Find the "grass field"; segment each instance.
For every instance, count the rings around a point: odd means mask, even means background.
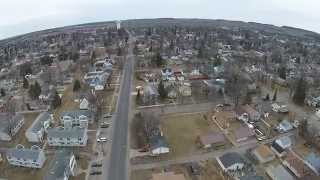
[[[162,123],[161,127],[170,147],[170,155],[175,157],[187,155],[193,153],[199,149],[196,144],[197,136],[214,131],[209,125],[208,121],[203,118],[203,114],[199,113],[199,114],[176,115],[163,116]]]

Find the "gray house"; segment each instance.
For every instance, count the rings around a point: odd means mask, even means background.
[[[23,126],[24,122],[24,117],[20,114],[16,114],[12,115],[8,113],[0,113],[0,140],[5,141],[10,141],[15,134],[17,134],[21,127]]]
[[[56,128],[48,129],[47,132],[47,137],[48,145],[51,146],[86,146],[88,138],[87,133],[87,129],[85,128],[81,128],[75,127],[77,128]]]
[[[94,113],[88,110],[77,110],[73,111],[68,111],[60,113],[60,120],[63,125],[67,124],[71,124],[73,126],[79,126],[83,128],[87,128],[89,123],[92,123],[94,118]]]
[[[51,114],[48,112],[44,112],[40,114],[39,114],[30,127],[26,130],[25,135],[27,139],[29,142],[38,143],[43,141],[43,137],[46,130],[50,125],[52,118]]]
[[[6,155],[7,160],[11,165],[24,167],[31,168],[42,168],[43,165],[46,159],[44,152],[40,149],[31,149],[17,148],[14,148],[7,150]]]
[[[70,176],[75,176],[75,172],[77,168],[77,165],[75,157],[73,153],[65,150],[63,150],[55,153],[55,154],[52,161],[50,162],[49,167],[43,179],[44,180],[68,180]]]

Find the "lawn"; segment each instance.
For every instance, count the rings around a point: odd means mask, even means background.
[[[130,178],[130,180],[150,180],[152,177],[152,171],[150,170],[140,170],[136,171],[131,171]]]
[[[191,154],[199,149],[196,144],[197,136],[213,131],[213,130],[209,125],[208,121],[204,119],[202,113],[196,114],[186,114],[188,115],[175,114],[162,117],[162,122],[161,127],[170,147],[170,155],[177,157]]]

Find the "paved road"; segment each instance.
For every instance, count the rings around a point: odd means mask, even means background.
[[[104,170],[108,172],[106,176],[108,180],[128,180],[128,123],[130,103],[131,91],[131,86],[133,74],[134,64],[133,48],[133,43],[129,39],[129,44],[128,53],[124,67],[124,73],[120,90],[120,94],[117,105],[117,109],[113,126],[114,126],[113,132],[111,152],[109,166]]]
[[[137,170],[150,169],[154,168],[163,167],[175,164],[182,164],[190,162],[196,162],[215,158],[229,152],[237,152],[241,154],[245,153],[247,150],[256,147],[258,144],[256,142],[251,142],[253,143],[249,143],[241,145],[237,147],[233,147],[229,149],[218,150],[216,151],[199,154],[195,154],[184,157],[173,159],[155,162],[138,164],[131,165],[131,170]],[[297,131],[293,131],[283,134],[281,134],[273,138],[260,142],[259,144],[266,144],[270,143],[276,139],[285,136],[295,136],[297,133]]]

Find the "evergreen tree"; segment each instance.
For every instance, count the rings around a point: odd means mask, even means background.
[[[140,99],[141,97],[140,88],[137,93],[136,100],[136,104],[140,104]]]
[[[30,86],[29,91],[29,95],[32,99],[36,99],[40,96],[41,92],[41,88],[37,81],[35,83]]]
[[[157,52],[152,58],[152,64],[153,64],[158,67],[160,67],[164,65],[165,65],[165,61],[162,57],[160,53],[161,52]]]
[[[24,89],[28,89],[29,88],[29,84],[28,80],[24,77],[23,82],[23,87]]]
[[[277,95],[278,89],[275,89],[272,101],[276,101],[277,99]]]
[[[58,93],[56,91],[51,105],[53,109],[55,109],[61,105],[61,99]]]
[[[266,101],[269,101],[270,99],[270,95],[268,93],[265,98]]]
[[[161,80],[158,86],[158,92],[161,99],[163,99],[167,97],[167,92],[165,88],[162,80]]]
[[[281,67],[278,71],[279,75],[280,78],[285,79],[286,79],[286,68],[285,67]]]
[[[6,94],[4,89],[2,87],[0,91],[1,97],[4,97]]]
[[[299,105],[303,105],[304,104],[304,100],[305,100],[307,88],[307,84],[304,80],[303,78],[300,78],[297,83],[296,86],[296,87],[293,97],[293,102]]]
[[[75,92],[80,90],[81,89],[81,85],[79,80],[75,80],[73,87],[73,91]]]

